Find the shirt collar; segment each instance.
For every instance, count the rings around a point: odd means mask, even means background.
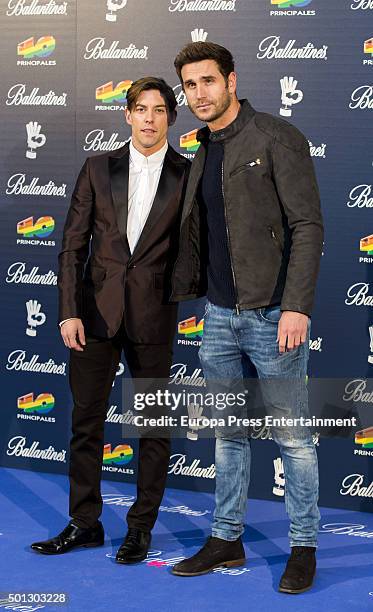
[[[131,139],[129,147],[130,151],[130,158],[135,167],[140,169],[147,166],[150,171],[154,171],[162,166],[168,147],[168,142],[166,141],[164,145],[161,149],[149,156],[145,156],[136,149],[133,144]]]

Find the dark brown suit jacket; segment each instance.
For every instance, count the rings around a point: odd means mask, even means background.
[[[131,257],[126,234],[128,205],[129,143],[115,151],[87,159],[77,179],[64,229],[62,247],[59,257],[58,287],[59,291],[59,321],[72,317],[82,318],[86,334],[109,338],[113,337],[120,327],[123,317],[127,335],[136,343],[165,344],[172,341],[176,325],[177,305],[169,302],[171,273],[177,256],[180,215],[190,163],[169,146],[165,158],[155,199],[140,238]]]

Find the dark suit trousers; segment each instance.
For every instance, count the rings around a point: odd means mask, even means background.
[[[69,513],[78,527],[89,527],[95,524],[102,511],[102,500],[100,486],[102,469],[104,437],[104,427],[112,385],[123,348],[132,378],[168,378],[172,361],[172,344],[163,345],[135,344],[126,336],[123,324],[115,337],[111,339],[87,337],[84,352],[70,350],[70,382],[74,403],[72,418],[72,437],[70,443],[70,463],[69,467],[70,489],[70,504]],[[139,438],[139,445],[137,491],[137,499],[128,512],[127,517],[128,526],[148,531],[153,528],[164,492],[170,456],[170,439],[166,436],[158,438]]]

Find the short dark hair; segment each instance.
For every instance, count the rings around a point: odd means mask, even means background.
[[[148,90],[158,90],[165,101],[169,117],[169,122],[170,124],[174,122],[176,118],[177,110],[176,112],[177,102],[173,89],[168,85],[164,79],[158,77],[148,76],[139,79],[133,82],[127,93],[127,107],[130,112],[133,109],[141,93]]]
[[[229,74],[234,71],[234,60],[230,51],[222,46],[212,42],[194,42],[186,45],[178,54],[175,59],[174,64],[176,71],[182,84],[181,70],[184,65],[205,60],[213,60],[217,63],[218,67],[226,82],[227,82]]]

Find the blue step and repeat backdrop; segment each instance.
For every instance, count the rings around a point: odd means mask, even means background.
[[[373,494],[373,310],[373,219],[372,167],[373,159],[373,0],[72,0],[0,0],[2,32],[0,185],[1,321],[1,465],[38,471],[67,473],[68,445],[72,402],[68,386],[68,355],[57,329],[57,260],[65,216],[77,174],[86,157],[118,148],[128,140],[130,132],[123,115],[128,87],[137,78],[152,74],[164,77],[175,90],[179,106],[177,124],[170,129],[170,144],[191,160],[196,150],[195,131],[200,125],[189,111],[172,62],[179,48],[192,40],[213,40],[233,50],[239,79],[238,97],[247,97],[255,108],[287,119],[304,132],[308,139],[320,186],[326,235],[311,335],[310,378],[344,378],[342,398],[348,412],[358,416],[357,432],[333,438],[314,435],[320,460],[321,504],[371,511]],[[104,478],[135,482],[137,467],[137,440],[122,438],[122,426],[132,415],[131,406],[121,406],[121,379],[126,373],[126,364],[121,362],[109,402],[102,470]],[[203,375],[197,357],[203,331],[204,300],[180,304],[171,381],[197,391],[203,384]],[[214,441],[185,439],[174,440],[168,480],[169,486],[209,491],[214,489]],[[279,450],[264,427],[252,432],[253,460],[250,496],[283,501],[285,481]]]

